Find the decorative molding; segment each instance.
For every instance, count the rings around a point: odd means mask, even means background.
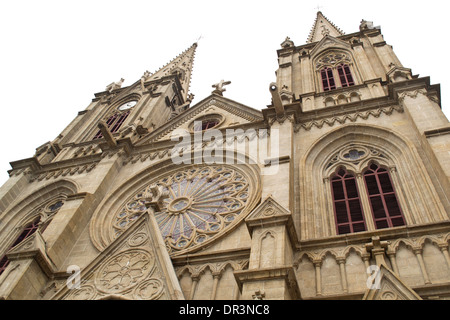
[[[297,132],[301,129],[308,131],[310,131],[312,127],[316,127],[320,129],[326,125],[330,127],[334,126],[336,124],[344,124],[349,121],[351,122],[355,122],[359,119],[366,120],[371,117],[379,118],[383,114],[390,116],[394,111],[401,113],[405,112],[404,111],[403,107],[398,105],[391,105],[393,106],[382,107],[372,110],[357,112],[349,114],[345,114],[338,116],[332,116],[322,119],[301,123],[295,126],[295,132]]]
[[[149,213],[144,213],[135,224],[100,253],[98,257],[82,270],[80,276],[82,280],[79,287],[63,286],[51,299],[74,300],[125,299],[142,300],[173,299],[182,299],[182,293],[176,278],[175,272],[168,256],[164,251],[164,246],[159,232],[155,230],[156,226],[156,219]]]
[[[86,172],[90,172],[97,166],[97,162],[87,164],[82,164],[50,171],[43,171],[37,172],[33,174],[29,181],[31,182],[47,180],[53,178],[55,179],[61,176],[65,177],[69,175],[71,176],[77,174],[81,174]]]
[[[417,89],[415,90],[409,91],[405,91],[398,93],[398,100],[399,102],[403,102],[407,96],[408,97],[414,99],[416,99],[417,98],[419,94],[427,96],[427,90],[425,89]]]

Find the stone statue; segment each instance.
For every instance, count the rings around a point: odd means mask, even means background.
[[[367,21],[363,19],[361,22],[360,27],[361,32],[363,30],[370,29],[374,29],[373,22],[369,21]]]
[[[151,73],[147,70],[148,71],[145,71],[140,80],[141,84],[141,88],[143,92],[145,88],[144,85],[145,81],[150,77]]]
[[[123,84],[124,80],[122,77],[119,82],[114,82],[108,85],[105,90],[109,92],[110,93],[115,90],[121,88],[122,84]]]

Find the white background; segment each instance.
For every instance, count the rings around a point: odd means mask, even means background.
[[[226,88],[225,96],[236,101],[257,109],[265,108],[271,101],[268,87],[275,79],[278,49],[288,35],[296,46],[305,44],[318,10],[318,5],[325,16],[347,34],[359,31],[359,24],[362,19],[373,21],[375,26],[380,26],[386,42],[391,45],[405,67],[411,68],[415,75],[430,76],[432,84],[441,84],[442,111],[449,117],[449,88],[446,44],[448,36],[447,23],[448,1],[384,1],[327,1],[319,0],[315,2],[280,0],[275,1],[257,0],[189,1],[97,0],[59,1],[43,0],[2,0],[0,4],[0,131],[1,143],[0,166],[0,186],[8,179],[9,162],[32,157],[37,147],[56,138],[77,114],[88,106],[95,93],[103,91],[108,84],[123,77],[127,86],[138,80],[146,70],[156,71],[189,47],[201,37],[195,59],[190,92],[195,94],[194,105],[211,94],[213,84],[223,79],[233,83]]]

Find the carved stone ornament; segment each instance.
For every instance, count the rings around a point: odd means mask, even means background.
[[[136,249],[117,254],[108,260],[107,260],[99,270],[96,282],[97,289],[106,293],[119,293],[135,286],[138,282],[146,277],[153,269],[155,261],[153,256],[150,255],[147,251]]]
[[[178,170],[161,178],[138,192],[127,201],[118,212],[111,226],[116,237],[120,236],[123,232],[149,208],[155,212],[154,214],[169,252],[177,252],[203,243],[236,223],[248,211],[247,206],[252,194],[247,176],[229,166],[212,166],[204,167],[192,166],[182,170]]]

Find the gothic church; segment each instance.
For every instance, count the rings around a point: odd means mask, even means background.
[[[155,73],[146,72],[130,86],[122,87],[123,78],[95,95],[91,103],[52,141],[38,147],[34,157],[11,162],[10,178],[0,189],[0,300],[97,300],[104,299],[161,300],[278,300],[363,299],[370,300],[415,299],[450,299],[450,125],[440,107],[440,85],[430,84],[430,77],[419,77],[400,62],[390,45],[384,41],[380,28],[364,19],[354,33],[345,34],[319,11],[306,43],[298,46],[286,37],[277,53],[279,66],[275,82],[260,90],[270,90],[272,97],[266,109],[257,110],[225,97],[225,80],[216,84],[210,95],[194,105],[189,90],[196,43]]]

